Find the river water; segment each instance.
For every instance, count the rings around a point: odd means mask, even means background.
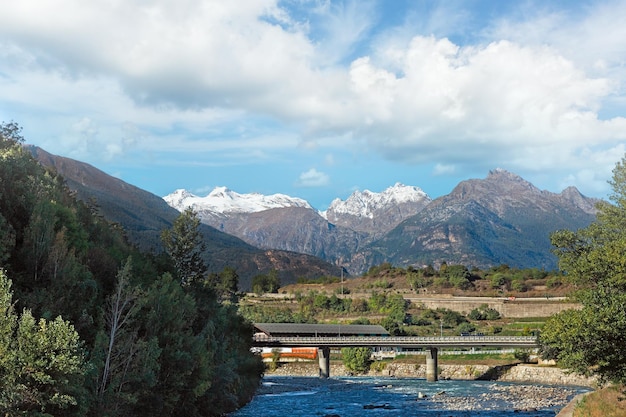
[[[489,381],[439,381],[431,384],[423,379],[360,377],[333,378],[326,380],[308,377],[288,377],[270,376],[263,379],[262,385],[253,401],[230,416],[235,417],[309,417],[313,416],[328,417],[452,417],[483,416],[487,417],[514,416],[554,416],[574,395],[588,390],[583,388],[559,387],[526,384],[504,383]]]

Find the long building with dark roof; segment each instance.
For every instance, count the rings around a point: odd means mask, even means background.
[[[254,323],[255,333],[262,333],[269,337],[330,337],[353,336],[390,336],[389,332],[383,327],[379,325],[349,325],[327,324],[310,324],[288,323]]]

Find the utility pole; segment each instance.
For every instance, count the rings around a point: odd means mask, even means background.
[[[343,265],[341,268],[341,294],[343,297],[344,292],[343,281]]]

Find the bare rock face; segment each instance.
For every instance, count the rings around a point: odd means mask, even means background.
[[[380,239],[368,245],[360,254],[360,258],[377,259],[383,258],[395,265],[414,265],[419,266],[444,262],[484,268],[500,264],[523,268],[530,267],[552,269],[556,268],[556,258],[551,252],[549,233],[559,229],[576,229],[587,226],[595,217],[597,200],[582,196],[575,188],[571,187],[558,194],[540,190],[517,175],[499,169],[490,172],[486,179],[474,179],[462,182],[449,194],[434,200],[417,214],[403,222]]]

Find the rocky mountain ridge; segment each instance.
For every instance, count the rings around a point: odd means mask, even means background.
[[[402,221],[418,212],[431,202],[431,198],[421,189],[415,186],[408,186],[397,182],[394,186],[390,187],[379,193],[372,192],[368,190],[362,191],[356,191],[345,200],[335,199],[326,211],[320,214],[334,225],[345,227],[369,235],[372,240],[382,236]]]
[[[400,266],[437,265],[444,261],[483,268],[504,263],[514,267],[556,268],[556,258],[550,253],[549,232],[558,229],[575,229],[586,226],[595,219],[595,200],[583,196],[572,186],[557,194],[540,190],[520,177],[504,170],[495,169],[485,179],[473,179],[461,182],[448,195],[432,200],[418,188],[397,184],[382,193],[356,192],[344,202],[337,201],[322,215],[303,200],[281,195],[269,197],[257,195],[242,204],[235,193],[224,188],[218,189],[212,198],[230,199],[229,214],[224,210],[210,217],[215,227],[203,224],[202,231],[208,246],[205,257],[211,271],[218,272],[226,266],[234,267],[241,276],[241,288],[248,288],[252,277],[276,268],[285,284],[295,281],[299,277],[318,277],[324,275],[339,275],[342,267],[352,274],[362,273],[372,266],[387,262]],[[170,227],[179,212],[167,204],[164,199],[111,176],[87,164],[67,158],[52,155],[37,147],[28,147],[34,157],[63,176],[78,198],[93,206],[108,220],[125,228],[129,240],[145,250],[159,251],[161,229]],[[180,191],[176,202],[189,197]]]
[[[199,198],[178,199],[181,208],[194,204],[203,222],[227,233],[235,235],[253,246],[293,251],[311,254],[346,268],[350,273],[358,274],[377,264],[388,262],[402,266],[446,263],[461,263],[468,266],[486,267],[502,263],[518,267],[536,267],[550,269],[556,268],[556,259],[550,252],[549,233],[557,229],[586,227],[595,217],[595,199],[587,198],[571,186],[559,194],[541,190],[517,175],[502,169],[495,169],[484,179],[472,179],[459,183],[450,194],[433,200],[418,187],[397,184],[380,193],[367,191],[353,193],[346,201],[334,200],[329,209],[321,213],[302,203],[252,212],[221,212],[199,204]]]
[[[163,198],[172,207],[180,211],[188,207],[192,207],[198,212],[202,211],[216,215],[226,215],[236,213],[252,213],[276,208],[301,207],[312,209],[308,202],[302,199],[288,196],[283,194],[275,194],[267,196],[259,193],[240,194],[225,187],[217,187],[204,197],[199,197],[183,189],[179,189]]]
[[[234,192],[222,193],[223,187],[218,187],[205,197],[199,197],[183,190],[178,190],[163,199],[180,211],[190,207],[197,212],[202,222],[224,232],[238,237],[251,245],[265,249],[278,249],[310,254],[342,266],[347,265],[349,272],[359,272],[349,267],[351,257],[364,245],[384,235],[403,220],[415,214],[432,200],[419,188],[398,183],[380,193],[368,191],[356,191],[345,201],[336,198],[325,212],[316,211],[304,200],[283,195],[263,196],[259,194],[239,194]]]
[[[461,182],[449,194],[434,200],[420,212],[400,224],[382,238],[370,244],[357,254],[364,264],[375,263],[383,259],[396,265],[415,265],[436,264],[444,261],[482,268],[500,264],[506,264],[517,267],[556,268],[556,257],[551,253],[550,232],[560,229],[576,229],[585,227],[595,219],[597,200],[583,196],[572,186],[560,193],[540,190],[521,177],[501,169],[491,170],[485,179],[472,179]]]

